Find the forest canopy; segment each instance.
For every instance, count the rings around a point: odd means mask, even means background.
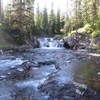
[[[30,40],[35,36],[56,36],[61,37],[68,36],[74,31],[79,32],[77,33],[87,34],[90,39],[93,38],[100,36],[100,1],[98,0],[66,0],[65,8],[66,8],[63,12],[63,8],[58,7],[55,12],[55,8],[56,2],[54,4],[52,1],[51,5],[51,9],[47,9],[49,8],[47,6],[43,6],[45,7],[41,9],[41,2],[38,2],[38,0],[13,0],[9,0],[9,2],[4,9],[3,4],[5,2],[1,2],[4,0],[0,0],[0,16],[1,22],[3,26],[5,31],[10,34],[10,35],[18,44],[22,44]],[[37,3],[35,2],[37,1]],[[61,1],[60,2],[61,4]]]

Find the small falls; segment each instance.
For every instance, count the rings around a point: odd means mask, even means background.
[[[56,40],[52,38],[38,38],[38,40],[40,44],[40,48],[49,49],[59,49],[63,48],[63,42],[60,40]]]

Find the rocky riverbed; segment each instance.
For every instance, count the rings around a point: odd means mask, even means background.
[[[15,50],[7,51],[0,55],[0,100],[100,100],[100,65],[100,58],[89,55],[85,55],[86,51],[82,52],[84,51],[67,50],[63,48],[61,49],[40,49],[42,48],[34,49],[29,49],[27,48],[23,51],[22,49],[18,51]]]

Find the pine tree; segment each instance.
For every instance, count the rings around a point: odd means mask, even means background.
[[[42,27],[42,23],[43,15],[40,11],[39,4],[37,4],[37,6],[35,18],[35,23],[36,29],[38,34],[41,35]]]
[[[50,35],[55,34],[56,22],[56,18],[53,7],[53,3],[52,2],[51,9],[52,7],[49,17],[49,34],[52,34]]]
[[[60,10],[58,8],[57,12],[56,23],[56,33],[60,33],[61,27],[61,21]]]
[[[47,35],[48,33],[48,17],[47,8],[44,8],[43,12],[43,16],[42,25],[43,33]]]
[[[11,8],[9,12],[10,12],[9,17],[10,21],[9,19],[9,23],[8,32],[10,29],[10,32],[9,32],[11,36],[12,36],[14,40],[17,40],[15,41],[19,43],[17,44],[23,44],[24,42],[31,41],[33,37],[33,36],[32,32],[33,34],[34,24],[34,15],[32,4],[34,0],[13,0],[11,6]]]

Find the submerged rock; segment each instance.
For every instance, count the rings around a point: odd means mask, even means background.
[[[83,96],[90,99],[91,100],[100,100],[100,94],[96,92],[89,88],[87,88],[84,93]]]
[[[42,65],[49,65],[57,63],[54,61],[45,61],[43,62],[39,62],[37,63],[41,66]]]
[[[48,80],[48,81],[39,87],[40,91],[44,92],[50,96],[49,99],[52,100],[83,100],[81,94],[80,96],[77,92],[76,94],[76,87],[72,84],[66,84],[62,85],[58,84],[58,82],[54,80]]]

